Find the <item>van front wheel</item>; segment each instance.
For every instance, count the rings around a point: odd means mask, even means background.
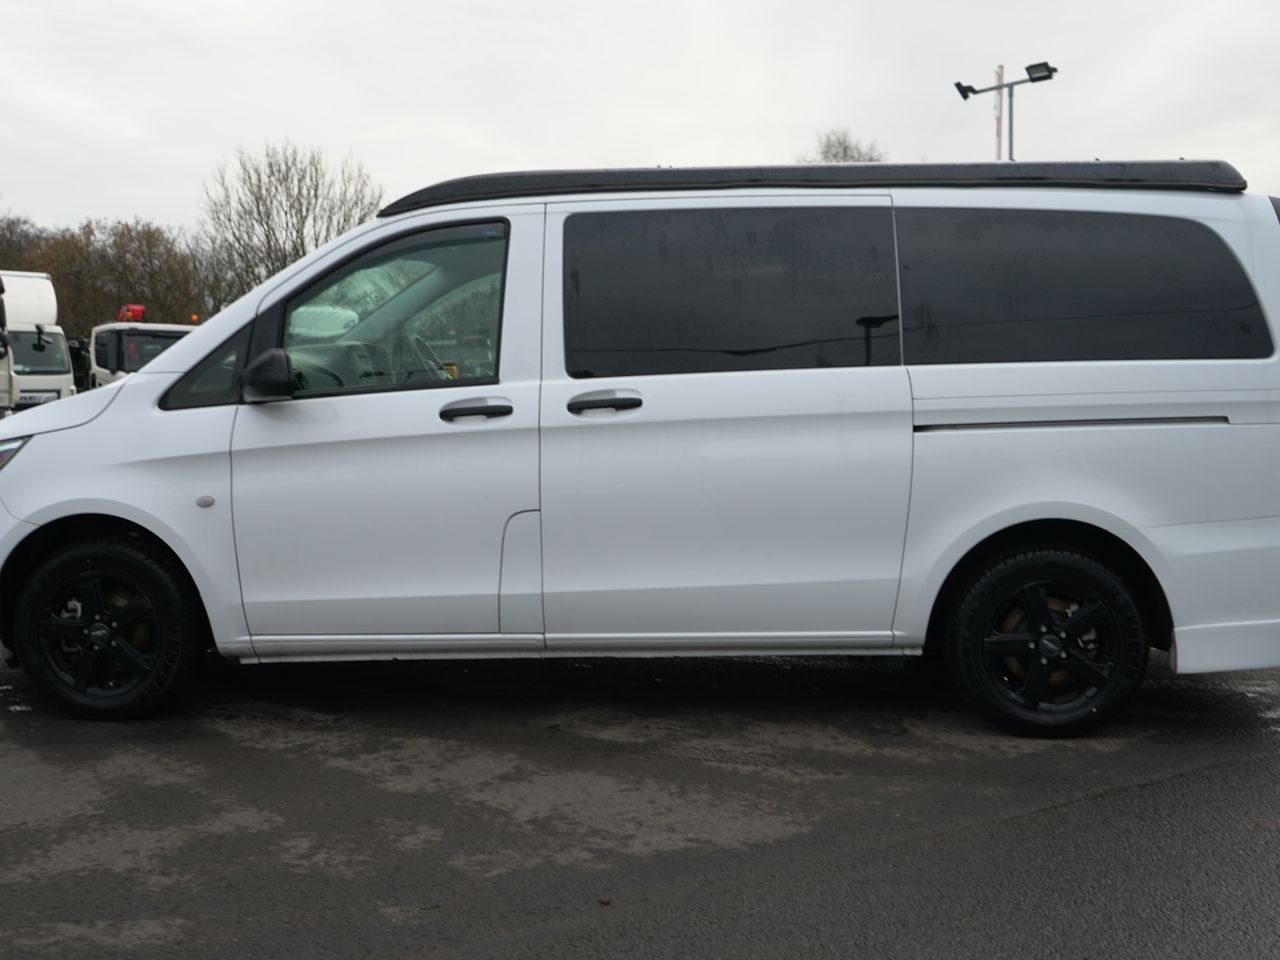
[[[1138,688],[1145,669],[1148,650],[1140,607],[1131,589],[1117,574],[1088,556],[1064,549],[1040,548],[1007,553],[993,560],[969,579],[952,610],[947,639],[948,666],[954,682],[970,702],[999,726],[1023,736],[1071,736],[1086,732],[1124,705]]]
[[[14,635],[19,659],[33,684],[67,713],[86,718],[123,719],[145,716],[171,697],[195,673],[205,642],[205,630],[191,586],[171,569],[171,561],[144,543],[123,539],[103,539],[67,547],[43,564],[25,585],[17,604]]]

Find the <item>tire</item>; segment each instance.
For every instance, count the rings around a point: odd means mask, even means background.
[[[144,717],[172,699],[192,680],[207,640],[200,604],[186,579],[173,569],[172,561],[144,543],[129,539],[102,539],[67,547],[45,562],[27,582],[20,595],[15,618],[15,645],[22,665],[33,685],[67,714],[89,719],[130,719]]]
[[[1145,670],[1148,648],[1142,612],[1133,590],[1116,573],[1090,557],[1068,549],[1028,548],[995,557],[961,587],[947,623],[946,657],[953,682],[971,704],[1001,728],[1023,736],[1062,737],[1084,734],[1121,708],[1138,689]]]

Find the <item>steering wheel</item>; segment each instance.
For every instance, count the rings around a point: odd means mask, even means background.
[[[411,344],[420,362],[431,379],[441,380],[446,379],[443,363],[427,341],[418,334],[414,334],[411,339]]]

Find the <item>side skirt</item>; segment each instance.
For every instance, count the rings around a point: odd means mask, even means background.
[[[895,646],[891,635],[821,634],[705,635],[690,637],[663,635],[617,635],[577,637],[505,634],[468,634],[464,635],[388,636],[366,635],[334,636],[254,636],[252,654],[242,649],[225,652],[243,662],[255,663],[419,659],[480,659],[718,657],[764,656],[901,656],[920,652]]]

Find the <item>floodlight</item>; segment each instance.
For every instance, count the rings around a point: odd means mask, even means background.
[[[1032,82],[1038,82],[1050,80],[1058,70],[1047,62],[1041,62],[1035,64],[1029,65],[1025,68],[1028,78]]]

